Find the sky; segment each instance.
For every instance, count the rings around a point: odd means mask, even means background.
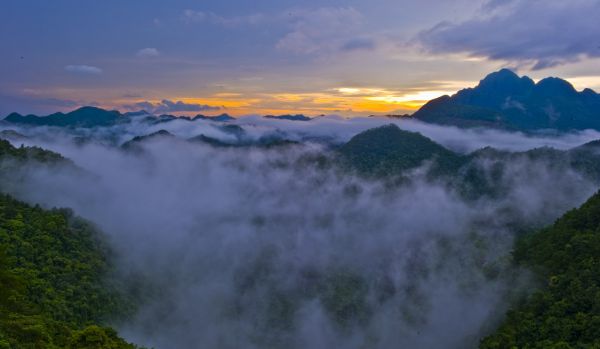
[[[358,116],[412,113],[428,100],[474,85],[490,72],[508,67],[536,79],[555,75],[567,79],[579,90],[588,87],[600,91],[600,0],[368,0],[218,0],[1,0],[0,8],[0,117],[11,112],[44,114],[71,110],[84,105],[129,111],[144,109],[151,112],[184,115],[228,113],[232,115],[301,113],[312,116],[326,114]]]

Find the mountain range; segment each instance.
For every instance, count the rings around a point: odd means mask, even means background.
[[[410,117],[424,122],[462,127],[488,127],[512,130],[531,131],[546,129],[565,131],[589,129],[600,130],[600,94],[588,88],[578,92],[568,81],[554,77],[545,78],[536,83],[527,76],[520,77],[511,70],[504,69],[487,75],[476,87],[463,89],[451,96],[447,95],[431,100]],[[41,126],[78,127],[87,128],[109,126],[130,122],[138,118],[150,124],[169,122],[174,120],[226,122],[236,120],[232,116],[225,114],[215,116],[197,115],[193,117],[183,117],[167,114],[155,116],[143,111],[123,113],[92,107],[83,107],[68,113],[57,113],[46,116],[24,115],[12,113],[3,120],[8,123]],[[267,115],[262,117],[268,119],[310,122],[312,118],[300,114],[296,115]]]
[[[428,177],[427,186],[443,183],[474,210],[487,210],[488,198],[507,203],[495,215],[513,217],[509,227],[517,232],[514,253],[497,261],[488,262],[485,256],[496,252],[476,229],[483,225],[501,226],[494,219],[466,225],[468,235],[457,242],[475,248],[475,259],[481,267],[473,271],[489,282],[506,277],[513,281],[512,269],[531,268],[531,295],[508,294],[512,307],[498,329],[481,340],[480,348],[589,348],[598,343],[598,292],[600,244],[600,194],[595,195],[581,208],[571,211],[547,229],[533,231],[520,215],[531,215],[526,203],[514,201],[511,189],[527,175],[536,179],[546,171],[553,173],[577,173],[576,178],[598,185],[600,176],[600,141],[595,141],[567,150],[540,148],[519,152],[497,150],[489,147],[466,154],[453,151],[420,134],[403,130],[391,124],[361,132],[339,147],[323,153],[308,153],[291,163],[275,161],[273,166],[289,171],[304,167],[329,173],[352,174],[343,189],[345,197],[369,203],[372,194],[364,189],[380,181],[383,185],[376,190],[390,191],[383,199],[388,200],[397,193],[393,188],[419,179],[422,173]],[[0,308],[7,316],[0,316],[0,348],[138,348],[119,337],[116,331],[105,326],[105,319],[116,317],[125,321],[143,306],[139,299],[152,298],[153,284],[136,274],[121,284],[105,282],[115,271],[110,263],[113,253],[101,232],[66,209],[45,210],[38,205],[32,206],[3,194],[0,198],[0,297]],[[370,282],[366,276],[314,268],[299,280],[301,286],[273,297],[285,307],[312,299],[325,302],[324,313],[341,329],[371,321],[371,309],[388,306],[390,297],[404,291],[387,282]],[[39,169],[46,176],[70,166],[81,177],[91,175],[60,154],[34,147],[17,147],[0,139],[0,183],[4,189],[14,187],[23,177],[23,169]],[[128,157],[144,155],[146,142],[157,141],[201,143],[217,148],[238,147],[203,135],[183,140],[163,129],[144,136],[135,137],[119,147]],[[234,290],[234,297],[247,297],[255,287],[271,287],[271,279],[262,276],[270,266],[260,254],[259,262],[249,261],[250,267],[235,274],[242,281]],[[275,320],[265,326],[270,331],[288,331],[271,325],[283,322],[294,324],[293,310],[274,313]],[[244,142],[244,129],[234,124],[216,123],[211,125]],[[453,253],[453,240],[444,235],[432,242],[444,251],[442,263]],[[238,146],[267,147],[291,144],[285,140],[268,143],[272,138]],[[20,138],[25,136],[13,131],[0,132],[0,138]],[[429,278],[431,268],[416,270],[415,276]],[[577,186],[571,181],[566,183],[552,182],[570,191]],[[139,112],[122,118],[145,118],[149,115]],[[44,177],[44,185],[52,186],[53,179],[65,176]],[[376,234],[364,234],[367,243],[377,238]],[[551,197],[560,201],[561,191],[553,192]],[[357,185],[359,177],[365,177],[367,185]],[[256,148],[242,155],[253,156]],[[380,295],[370,304],[371,294]],[[433,230],[437,233],[439,223],[433,223]],[[437,211],[431,217],[446,213]],[[228,148],[219,154],[231,153]],[[262,218],[254,224],[264,224]]]
[[[153,115],[143,110],[132,112],[121,113],[115,110],[110,111],[95,107],[86,106],[67,113],[60,112],[45,116],[30,115],[22,115],[18,113],[12,113],[3,119],[6,122],[14,124],[37,126],[76,127],[88,128],[97,127],[105,127],[128,123],[138,119],[150,124],[156,124],[170,122],[176,120],[191,121],[204,120],[216,122],[226,122],[235,120],[235,118],[225,113],[214,116],[210,116],[199,114],[193,117],[171,115],[169,114]],[[262,117],[268,119],[272,119],[298,121],[311,121],[310,117],[299,114],[297,115],[267,115]]]
[[[111,126],[125,119],[119,111],[108,111],[100,108],[92,107],[83,107],[68,113],[55,113],[47,116],[25,115],[21,115],[17,113],[12,113],[3,120],[11,123],[20,124],[24,124],[36,126],[53,126],[66,127],[64,126],[80,127]]]
[[[559,78],[551,77],[535,82],[527,76],[520,77],[511,70],[503,69],[485,77],[476,87],[464,89],[451,96],[446,95],[430,101],[414,114],[413,117],[424,122],[464,127],[483,126],[511,129],[525,130],[554,129],[564,131],[590,129],[600,130],[600,95],[589,88],[579,92],[567,81]]]

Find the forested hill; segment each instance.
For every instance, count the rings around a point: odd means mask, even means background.
[[[110,254],[99,233],[84,221],[73,216],[69,210],[46,210],[20,202],[5,194],[0,194],[0,348],[26,349],[31,348],[114,348],[136,348],[118,337],[115,331],[102,325],[116,316],[125,315],[131,308],[117,288],[105,282],[111,267],[109,260]],[[57,154],[37,148],[14,148],[8,142],[0,141],[0,161],[9,161],[13,165],[30,160],[48,164],[68,161]],[[11,167],[1,166],[3,173]]]
[[[11,143],[0,138],[0,160],[15,160],[19,162],[23,162],[31,160],[38,162],[49,164],[54,164],[63,163],[61,164],[71,163],[70,160],[65,159],[62,155],[36,147],[26,147],[22,146],[18,148],[11,145]]]
[[[97,326],[128,308],[117,291],[103,280],[110,267],[106,247],[92,227],[75,217],[67,210],[45,210],[19,202],[6,195],[0,195],[0,281],[2,285],[0,292],[0,348],[135,348],[117,337],[113,330]]]
[[[542,289],[536,292],[509,313],[506,320],[496,333],[482,341],[481,348],[487,349],[498,348],[530,348],[535,349],[558,348],[564,349],[575,348],[600,348],[600,193],[597,193],[580,208],[567,213],[552,226],[522,238],[518,241],[514,254],[517,262],[536,271],[543,285]]]
[[[385,176],[393,174],[399,174],[405,171],[424,165],[426,161],[433,161],[432,172],[437,175],[453,172],[464,163],[463,157],[447,149],[421,134],[400,129],[397,125],[390,124],[365,131],[357,135],[339,149],[339,153],[343,163],[353,168],[362,174],[376,176]]]

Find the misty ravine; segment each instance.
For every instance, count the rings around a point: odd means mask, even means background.
[[[562,169],[545,160],[522,158],[504,162],[505,170],[495,183],[503,188],[502,195],[465,198],[450,180],[427,176],[430,162],[404,172],[400,180],[367,177],[336,164],[336,149],[317,141],[271,147],[218,147],[184,140],[202,131],[212,130],[212,136],[228,140],[211,122],[198,122],[184,128],[176,122],[162,126],[176,137],[157,137],[140,142],[133,150],[118,147],[134,136],[155,133],[155,127],[130,126],[67,131],[43,128],[23,128],[16,131],[28,137],[14,144],[37,145],[56,152],[73,161],[74,166],[46,167],[34,164],[20,166],[3,179],[6,191],[20,199],[48,207],[68,207],[103,230],[116,253],[117,272],[111,277],[143,286],[136,294],[138,307],[134,317],[114,324],[128,341],[154,348],[384,348],[455,348],[474,347],[499,324],[512,301],[534,286],[528,271],[512,266],[511,253],[514,238],[524,231],[548,224],[569,209],[583,203],[598,187],[576,171]],[[597,136],[586,132],[559,137],[537,136],[486,130],[464,130],[406,122],[407,129],[417,129],[450,148],[467,152],[489,145],[521,151],[549,144],[565,149],[582,144]],[[318,129],[283,121],[277,126],[290,140],[299,141],[299,137],[328,137],[342,143],[364,129],[374,126],[369,119],[347,121],[323,118]],[[271,124],[244,124],[244,120],[238,122],[247,134],[273,132]],[[483,158],[477,165],[493,176],[494,161]],[[93,141],[77,141],[83,134]]]
[[[0,0],[0,349],[600,349],[600,44],[600,0],[146,0],[142,1]]]

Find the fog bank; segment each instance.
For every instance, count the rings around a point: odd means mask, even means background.
[[[474,347],[503,315],[509,301],[528,283],[527,272],[511,268],[510,253],[517,226],[525,228],[549,223],[567,210],[583,202],[596,190],[595,185],[574,172],[557,170],[542,161],[515,161],[501,180],[507,191],[501,198],[466,201],[448,183],[426,180],[419,169],[410,174],[408,183],[395,186],[375,180],[368,180],[309,160],[316,156],[334,156],[322,145],[307,144],[269,149],[251,148],[221,149],[174,139],[159,139],[142,144],[143,153],[134,153],[99,144],[76,146],[64,134],[52,133],[53,138],[40,135],[25,142],[57,151],[69,158],[87,174],[68,168],[46,170],[27,166],[12,175],[15,180],[6,190],[29,202],[73,208],[77,214],[94,222],[107,234],[118,256],[119,277],[142,277],[149,288],[135,317],[126,323],[118,324],[123,335],[131,341],[154,348],[391,348]],[[405,122],[403,127],[422,131],[443,144],[461,141],[455,148],[474,149],[490,141],[528,147],[537,146],[542,139],[493,131],[463,131]],[[334,132],[341,140],[372,124],[368,119],[351,121]],[[566,147],[593,136],[585,133],[555,139],[556,144]],[[320,130],[292,129],[297,133],[326,134],[330,120],[317,121]],[[196,135],[200,130],[178,129],[179,120],[167,129],[180,137]],[[130,130],[117,136],[124,138],[136,134]],[[265,126],[253,120],[255,130]],[[207,123],[206,129],[219,130]]]

